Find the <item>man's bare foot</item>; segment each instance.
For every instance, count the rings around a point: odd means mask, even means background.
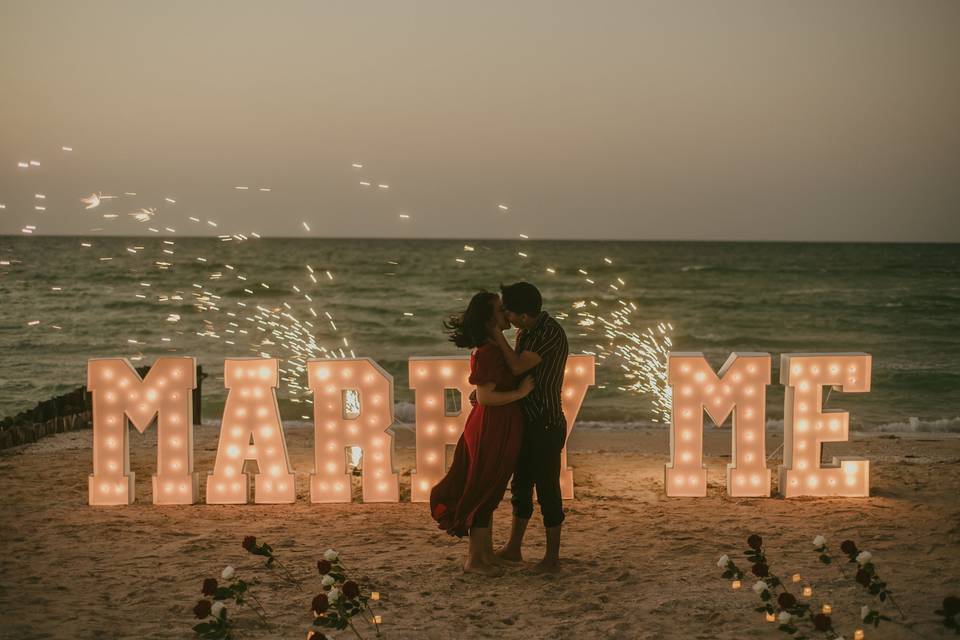
[[[484,563],[473,563],[469,560],[467,560],[462,567],[464,573],[472,573],[489,577],[499,577],[503,575],[503,571],[499,567]]]
[[[518,550],[514,550],[504,546],[495,552],[495,556],[501,560],[512,563],[523,562],[522,553]]]
[[[553,560],[543,559],[532,568],[532,572],[537,574],[556,573],[560,571],[560,564],[559,560]]]

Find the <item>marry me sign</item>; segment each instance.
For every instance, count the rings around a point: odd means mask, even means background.
[[[194,471],[191,391],[196,387],[196,360],[191,357],[160,357],[143,379],[122,357],[89,360],[87,389],[93,394],[93,473],[89,478],[89,505],[130,505],[135,499],[135,474],[129,470],[129,421],[141,434],[157,419],[157,469],[151,480],[154,505],[194,504],[201,500],[199,472]],[[706,471],[703,461],[703,413],[720,425],[733,413],[731,464],[727,465],[727,491],[731,496],[769,497],[770,473],[765,461],[765,391],[770,382],[771,356],[766,353],[734,353],[716,373],[701,353],[670,353],[667,367],[672,396],[669,463],[665,466],[665,489],[668,496],[706,496]],[[399,502],[399,475],[394,469],[394,439],[388,429],[394,422],[393,378],[370,358],[310,360],[306,368],[314,407],[314,470],[309,477],[311,503],[351,502],[351,490],[347,448],[358,447],[363,451],[362,492],[364,502]],[[820,464],[822,443],[848,440],[848,413],[823,410],[823,387],[850,392],[866,392],[870,389],[871,356],[862,353],[782,355],[780,382],[785,385],[784,430],[784,464],[779,467],[780,493],[785,496],[869,496],[869,461],[858,458],[835,458],[830,465]],[[276,397],[278,359],[244,358],[225,360],[224,381],[228,392],[213,471],[207,476],[203,500],[208,504],[244,504],[251,501],[249,475],[253,475],[256,504],[293,503],[296,495],[295,473],[290,463]],[[416,469],[411,475],[411,501],[428,502],[431,489],[445,474],[446,447],[460,438],[469,411],[448,411],[445,392],[456,389],[465,398],[471,391],[468,358],[412,358],[408,361],[410,386],[416,393]],[[561,395],[569,435],[588,389],[594,382],[594,356],[573,354],[567,359]],[[573,497],[573,473],[561,456],[561,486],[564,499]],[[246,461],[256,461],[258,474],[243,473]],[[347,403],[347,393],[360,401]]]

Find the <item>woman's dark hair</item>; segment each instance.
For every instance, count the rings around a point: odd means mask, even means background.
[[[486,343],[488,339],[487,326],[494,314],[493,304],[498,294],[482,291],[473,296],[463,314],[450,316],[449,320],[443,323],[445,329],[449,336],[449,340],[461,348],[477,348]]]
[[[513,284],[500,286],[504,309],[517,314],[526,314],[532,317],[538,316],[542,308],[542,297],[538,289],[533,285],[529,283],[521,281]]]

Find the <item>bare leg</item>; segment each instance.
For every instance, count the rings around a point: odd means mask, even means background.
[[[467,559],[463,566],[464,573],[475,573],[491,577],[496,577],[502,575],[502,570],[487,562],[485,558],[485,546],[490,535],[490,527],[471,527],[469,533],[469,554]]]
[[[510,537],[506,545],[497,551],[496,554],[500,559],[516,562],[522,561],[522,556],[521,549],[523,538],[530,519],[523,519],[513,516]]]
[[[546,538],[546,552],[542,561],[537,564],[533,571],[540,573],[551,573],[559,571],[559,555],[561,535],[561,525],[545,528]]]

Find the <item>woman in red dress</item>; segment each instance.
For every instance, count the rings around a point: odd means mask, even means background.
[[[491,338],[494,331],[503,331],[510,326],[504,314],[500,297],[494,293],[482,292],[475,295],[462,315],[452,317],[445,325],[453,342],[460,347],[474,349],[470,359],[471,373],[469,381],[477,387],[477,401],[468,418],[462,435],[457,444],[452,464],[447,474],[431,491],[430,503],[432,516],[445,531],[458,537],[469,534],[469,555],[463,566],[464,571],[494,576],[502,573],[497,566],[501,561],[494,555],[492,541],[492,515],[501,500],[514,469],[522,440],[523,416],[520,400],[533,390],[533,381],[530,375],[521,380],[510,373],[499,347]]]

